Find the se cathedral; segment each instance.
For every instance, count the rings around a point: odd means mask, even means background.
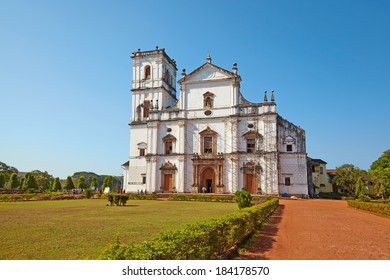
[[[263,103],[253,103],[246,100],[240,90],[241,77],[237,72],[237,64],[230,71],[213,64],[210,55],[202,66],[187,74],[183,68],[180,80],[176,81],[176,62],[168,56],[164,49],[157,49],[149,51],[137,51],[132,54],[132,103],[129,160],[121,166],[124,170],[124,180],[123,189],[127,192],[135,192],[143,190],[148,192],[209,193],[233,193],[238,190],[244,189],[254,194],[278,195],[286,193],[290,195],[308,194],[308,181],[305,131],[284,119],[277,113],[274,92],[270,95],[265,92]]]

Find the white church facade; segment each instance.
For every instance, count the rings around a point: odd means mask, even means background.
[[[213,64],[210,55],[204,64],[189,74],[183,69],[180,80],[176,82],[176,62],[168,56],[165,49],[157,49],[149,51],[136,51],[131,56],[133,65],[132,78],[132,109],[130,127],[130,158],[122,167],[124,171],[123,189],[127,192],[137,192],[142,190],[149,192],[208,193],[231,193],[244,189],[254,194],[263,194],[274,195],[287,194],[291,195],[308,194],[306,142],[305,131],[284,119],[277,114],[274,91],[270,96],[265,92],[263,102],[253,103],[246,100],[240,91],[241,78],[237,73],[237,64],[233,65],[231,72]],[[176,84],[178,82],[180,94],[177,93]]]

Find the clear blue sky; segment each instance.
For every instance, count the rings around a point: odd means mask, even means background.
[[[237,65],[242,78],[241,91],[248,100],[256,102],[262,101],[264,90],[275,90],[278,114],[306,130],[308,155],[325,160],[330,169],[349,162],[365,170],[390,146],[390,2],[385,0],[367,1],[338,0],[318,1],[309,0],[215,1],[38,1],[1,0],[0,5],[0,160],[23,171],[38,169],[63,178],[77,171],[89,171],[101,174],[119,175],[122,171],[120,167],[129,157],[129,126],[131,102],[131,53],[137,49],[149,50],[159,46],[177,61],[179,72],[185,67],[188,73],[204,63],[209,50],[216,65],[230,70],[234,61]]]

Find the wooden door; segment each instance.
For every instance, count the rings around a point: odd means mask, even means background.
[[[173,179],[172,174],[164,174],[164,191],[168,191],[169,192],[173,190]]]
[[[256,183],[254,179],[254,175],[252,174],[246,174],[246,190],[252,194],[256,194],[257,192],[257,188]]]

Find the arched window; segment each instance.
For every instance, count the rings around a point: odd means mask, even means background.
[[[164,144],[164,154],[167,155],[171,155],[175,152],[174,149],[174,145],[176,141],[176,139],[173,135],[169,134],[168,135],[162,138],[162,140]]]
[[[143,117],[146,118],[149,116],[150,106],[150,100],[145,100],[143,104],[144,109],[143,113]]]
[[[144,79],[150,79],[151,75],[151,69],[150,65],[146,65],[144,69]]]
[[[246,152],[249,153],[254,153],[261,150],[262,149],[263,139],[262,135],[257,132],[253,130],[249,130],[249,131],[245,133],[242,135],[246,141]]]

